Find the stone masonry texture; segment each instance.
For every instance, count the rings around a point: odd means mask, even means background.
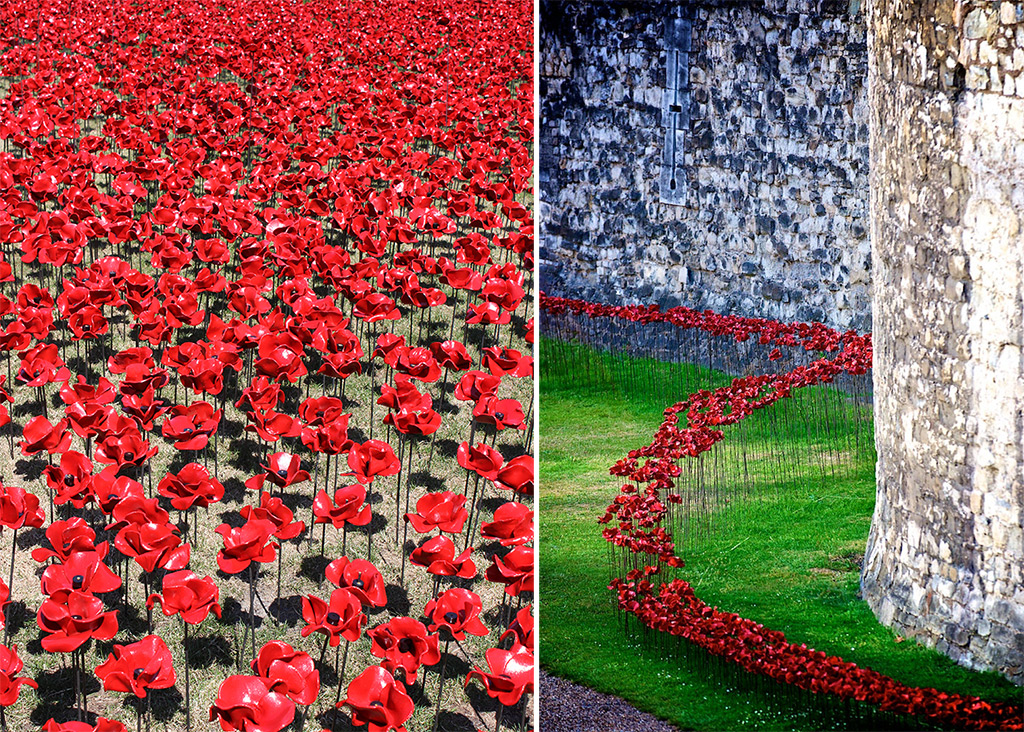
[[[866,22],[860,0],[731,0],[688,2],[584,2],[543,0],[541,11],[541,109],[540,156],[541,282],[547,293],[609,302],[677,305],[786,320],[815,321],[863,331],[871,329],[870,248],[868,236],[868,139]],[[668,131],[673,126],[679,188],[665,191]],[[677,118],[668,115],[675,82],[679,89]]]
[[[953,0],[873,0],[870,7],[869,98],[871,133],[871,222],[873,246],[875,431],[878,453],[876,506],[862,576],[863,594],[881,621],[971,667],[997,669],[1017,683],[1024,683],[1024,342],[1024,3]]]

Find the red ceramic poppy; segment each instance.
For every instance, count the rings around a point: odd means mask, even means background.
[[[93,463],[84,455],[75,451],[67,451],[61,457],[60,466],[48,465],[43,471],[49,488],[54,491],[54,504],[61,505],[71,502],[74,507],[80,509],[95,498],[92,491],[92,475]]]
[[[387,604],[385,581],[376,566],[367,560],[361,559],[351,560],[343,556],[331,562],[325,570],[325,578],[338,587],[347,589],[353,593],[362,604],[380,608]]]
[[[168,522],[148,522],[144,523],[129,523],[120,529],[114,541],[115,547],[123,554],[134,559],[144,571],[151,572],[158,568],[177,570],[187,567],[190,557],[190,544],[182,544],[181,536],[177,528]]]
[[[140,483],[126,476],[118,476],[118,466],[109,466],[93,477],[92,491],[104,513],[110,514],[123,503],[129,503],[144,499],[144,489]]]
[[[41,386],[47,383],[67,381],[72,376],[59,355],[58,346],[54,344],[41,343],[23,354],[21,364],[16,378],[28,386]]]
[[[161,432],[164,437],[174,442],[174,447],[179,450],[199,450],[206,447],[212,434],[217,431],[222,414],[221,410],[215,410],[212,404],[200,401],[187,406],[177,406],[171,407],[162,425]]]
[[[104,564],[102,555],[94,550],[82,550],[74,553],[59,563],[51,564],[45,568],[41,580],[42,593],[57,602],[64,602],[71,592],[78,591],[94,594],[114,591],[122,586],[122,580]]]
[[[138,467],[157,454],[159,448],[153,447],[135,430],[121,435],[111,434],[101,440],[96,446],[94,456],[97,461],[111,464],[120,468],[130,465]]]
[[[359,598],[349,588],[339,588],[332,592],[329,603],[314,595],[305,596],[302,600],[302,615],[306,625],[301,632],[302,638],[319,631],[327,636],[332,647],[338,646],[342,637],[351,642],[357,640],[366,621]]]
[[[294,720],[295,704],[287,695],[271,690],[263,678],[255,676],[232,675],[227,677],[220,685],[215,703],[210,710],[210,721],[217,720],[224,732],[279,732]]]
[[[147,608],[151,609],[158,601],[165,616],[179,614],[184,622],[191,624],[201,623],[212,611],[217,618],[221,618],[221,608],[219,604],[219,589],[211,577],[201,578],[190,570],[185,569],[165,574],[162,581],[162,595],[152,594],[147,600]]]
[[[507,374],[516,377],[528,377],[532,375],[533,358],[514,349],[495,347],[483,349],[482,365],[494,375],[500,377]]]
[[[441,376],[441,369],[428,347],[416,347],[404,350],[399,356],[394,368],[398,372],[420,381],[430,383],[437,381]]]
[[[223,485],[204,467],[198,463],[193,462],[186,465],[177,474],[169,473],[158,483],[158,492],[163,496],[170,499],[173,507],[180,511],[185,511],[193,506],[206,507],[221,500],[224,495]]]
[[[95,545],[96,533],[86,522],[83,518],[76,516],[69,519],[55,521],[48,526],[45,533],[46,538],[52,548],[48,549],[42,546],[34,548],[31,555],[36,562],[43,563],[52,558],[64,563],[69,557],[78,552],[97,552],[101,559],[106,557],[108,546],[106,542]]]
[[[478,370],[466,372],[455,387],[454,394],[457,400],[476,402],[487,396],[492,396],[496,393],[500,383],[500,378]]]
[[[33,494],[20,487],[4,485],[0,479],[0,525],[13,529],[20,528],[26,526],[33,528],[41,527],[45,520],[45,515],[39,504],[39,499]]]
[[[429,629],[433,632],[442,627],[447,628],[456,640],[464,640],[466,633],[478,636],[486,635],[489,631],[480,620],[479,616],[482,610],[482,603],[478,595],[463,588],[451,588],[427,603],[424,613],[430,620]]]
[[[397,674],[400,668],[407,687],[416,682],[418,669],[422,665],[434,665],[440,661],[438,637],[430,634],[422,623],[410,617],[397,617],[366,632],[371,641],[371,653],[382,660],[380,665],[392,674]]]
[[[497,325],[504,325],[511,322],[511,314],[501,309],[500,306],[492,302],[487,302],[476,305],[472,305],[467,309],[473,314],[466,318],[466,322],[470,324]]]
[[[472,360],[462,342],[451,340],[441,341],[430,344],[431,353],[441,367],[454,371],[467,371],[472,365]]]
[[[91,594],[73,590],[67,594],[63,602],[59,602],[51,598],[44,600],[37,614],[37,624],[45,634],[41,641],[42,647],[48,652],[71,652],[78,649],[90,639],[109,640],[116,635],[118,628],[115,611],[103,612],[103,602]]]
[[[108,359],[107,366],[111,374],[124,374],[128,366],[136,364],[148,369],[154,367],[153,353],[151,349],[147,347],[136,347],[123,350]]]
[[[502,468],[498,472],[493,481],[496,488],[511,491],[519,496],[532,496],[534,491],[534,461],[531,455],[522,455],[511,460]]]
[[[378,476],[386,477],[397,474],[401,470],[401,465],[389,444],[378,440],[369,440],[361,444],[355,444],[348,454],[348,464],[354,475],[360,483],[368,483]]]
[[[493,480],[504,463],[502,455],[495,449],[482,442],[472,447],[467,440],[466,442],[461,443],[457,451],[457,461],[459,465],[466,469],[474,472],[482,478]]]
[[[148,635],[137,642],[127,645],[115,644],[107,660],[95,668],[96,675],[102,680],[104,690],[133,693],[138,698],[145,698],[148,690],[169,688],[175,684],[176,676],[170,651],[164,641],[158,635]]]
[[[269,520],[275,525],[274,537],[282,541],[286,541],[296,538],[304,532],[306,524],[302,521],[295,521],[293,511],[286,506],[280,497],[273,497],[266,493],[261,493],[259,507],[243,506],[240,512],[243,519]]]
[[[499,399],[493,396],[484,396],[475,404],[473,412],[473,418],[483,424],[493,425],[498,431],[509,427],[522,430],[526,429],[524,422],[525,417],[520,402],[514,399]]]
[[[467,548],[457,558],[455,546],[451,539],[442,535],[430,539],[410,553],[410,561],[414,564],[425,567],[429,573],[438,576],[456,576],[470,579],[476,575],[476,567],[474,562],[469,558],[473,551],[472,547]]]
[[[382,358],[386,364],[392,368],[395,368],[399,358],[407,349],[404,336],[392,333],[385,333],[378,336],[372,358]]]
[[[116,397],[114,386],[106,377],[99,376],[96,386],[89,384],[84,376],[79,374],[74,382],[69,380],[59,391],[59,396],[65,405],[80,403],[93,404],[108,404],[113,402]]]
[[[346,699],[342,702],[352,710],[352,723],[356,726],[367,725],[370,732],[406,731],[404,724],[414,712],[414,703],[402,687],[387,670],[379,666],[371,666],[353,680],[348,686]]]
[[[526,505],[516,502],[507,502],[496,509],[493,515],[493,521],[482,525],[481,534],[484,538],[498,539],[503,546],[515,546],[530,543],[534,539],[533,521],[534,515],[532,510]]]
[[[9,647],[0,644],[0,706],[5,707],[10,706],[17,701],[22,685],[26,685],[32,688],[38,688],[37,682],[32,679],[16,676],[23,670],[23,661],[19,658],[16,645]]]
[[[277,543],[270,540],[277,528],[273,522],[265,519],[250,519],[240,527],[234,528],[225,523],[218,526],[215,531],[223,537],[224,547],[217,553],[217,565],[224,573],[233,574],[248,569],[252,562],[263,563],[273,561],[276,556]]]
[[[52,425],[45,416],[39,416],[30,420],[23,429],[23,440],[19,442],[22,454],[28,456],[45,450],[51,455],[55,453],[63,453],[70,447],[71,439],[71,433],[67,431],[68,420],[64,419]]]
[[[369,523],[372,517],[370,505],[366,503],[366,488],[359,483],[343,487],[335,491],[333,502],[325,491],[318,491],[314,499],[313,512],[316,518],[316,523],[325,523],[329,522],[336,528],[341,529],[347,524],[355,526],[363,526]]]
[[[381,293],[371,293],[360,298],[353,307],[352,315],[363,320],[369,324],[383,320],[397,320],[401,318],[401,314],[392,299]]]
[[[272,410],[279,402],[284,400],[284,394],[279,384],[264,376],[258,376],[253,378],[249,386],[245,388],[235,406],[241,409],[264,410]]]
[[[259,358],[254,364],[258,373],[278,381],[286,379],[291,383],[296,383],[300,377],[307,373],[303,358],[303,344],[290,333],[276,333],[267,335],[260,339],[258,349]]]
[[[456,494],[450,491],[424,494],[416,503],[417,513],[405,513],[405,520],[412,525],[413,529],[419,533],[428,533],[436,529],[440,532],[456,534],[461,533],[468,515],[465,505],[467,500],[465,496]]]
[[[432,398],[427,394],[419,391],[408,376],[397,374],[395,380],[395,387],[385,384],[381,385],[381,397],[377,399],[377,404],[383,405],[389,409],[399,411],[410,411],[429,410],[432,406]]]
[[[510,551],[504,558],[497,555],[492,556],[492,564],[486,572],[487,579],[494,582],[499,582],[506,585],[505,592],[511,596],[517,596],[522,592],[532,592],[534,581],[534,553],[531,547],[519,546]]]
[[[309,479],[309,473],[301,468],[301,459],[297,456],[289,453],[280,452],[272,454],[269,458],[267,465],[263,465],[265,472],[246,480],[246,487],[255,490],[262,490],[264,483],[268,479],[277,486],[284,488]]]
[[[513,645],[522,645],[528,648],[533,648],[534,619],[532,612],[532,605],[528,605],[519,610],[512,622],[499,638],[499,642],[504,640],[507,637],[511,637],[515,640]]]
[[[484,653],[491,673],[485,673],[478,666],[466,676],[465,684],[477,677],[483,684],[489,696],[496,699],[503,705],[510,706],[517,704],[524,693],[533,692],[534,657],[530,649],[521,645],[509,650],[493,648]]]
[[[252,668],[258,676],[264,679],[267,686],[271,691],[283,694],[297,704],[308,705],[315,701],[320,691],[319,671],[315,668],[313,660],[307,653],[295,651],[291,646],[281,640],[273,640],[264,645],[251,663]]]

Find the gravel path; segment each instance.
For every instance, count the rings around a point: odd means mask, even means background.
[[[541,670],[539,675],[540,687],[540,732],[678,732],[677,728],[647,713],[640,711],[620,698],[598,692],[570,681],[550,675]]]

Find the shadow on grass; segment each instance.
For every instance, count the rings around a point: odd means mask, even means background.
[[[77,719],[77,712],[75,707],[76,685],[76,674],[71,665],[37,674],[35,679],[38,684],[37,695],[41,703],[31,712],[30,720],[39,727],[51,718],[59,722],[65,722]],[[100,690],[99,679],[89,672],[81,674],[78,682],[87,696]],[[62,660],[65,654],[61,654]]]

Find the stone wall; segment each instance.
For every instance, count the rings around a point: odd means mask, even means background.
[[[699,0],[670,3],[632,2],[544,2],[541,11],[540,269],[543,288],[550,293],[620,303],[656,302],[788,320],[821,321],[842,328],[870,329],[870,247],[868,239],[868,150],[866,88],[866,26],[859,0]],[[678,187],[667,189],[674,174]]]
[[[874,0],[870,14],[871,206],[874,293],[875,399],[878,494],[862,578],[863,593],[881,621],[971,667],[996,668],[1020,684],[1024,679],[1024,311],[1024,3],[953,0]]]

